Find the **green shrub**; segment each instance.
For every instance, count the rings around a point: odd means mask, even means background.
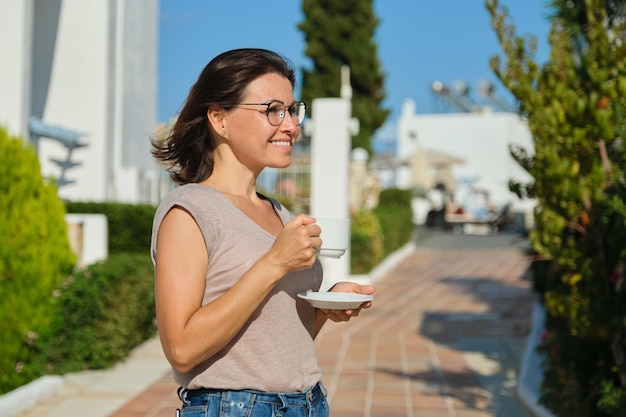
[[[387,256],[407,243],[411,238],[413,227],[411,201],[412,195],[410,190],[396,189],[386,189],[381,192],[378,206],[373,211],[382,227],[384,256]]]
[[[356,212],[351,215],[351,246],[350,265],[352,274],[362,274],[370,271],[384,259],[382,236],[382,231],[377,218],[372,212],[363,210]]]
[[[505,56],[492,58],[491,67],[505,87],[511,92],[532,135],[532,147],[511,146],[511,155],[532,178],[528,181],[510,181],[509,188],[521,198],[533,198],[536,202],[534,228],[528,237],[542,264],[535,268],[534,282],[546,309],[546,336],[539,347],[545,354],[541,402],[555,415],[564,417],[591,416],[626,416],[624,405],[626,397],[626,198],[626,75],[624,39],[624,9],[607,7],[607,2],[598,0],[579,2],[551,2],[550,58],[542,66],[535,61],[536,41],[530,37],[517,35],[506,10],[498,0],[490,0],[486,3]]]
[[[148,204],[133,204],[106,202],[76,202],[66,201],[66,205],[68,213],[94,213],[103,214],[107,217],[108,229],[109,253],[134,252],[143,252],[147,253],[149,251],[153,218],[157,208]]]
[[[411,207],[411,201],[413,197],[413,193],[411,190],[394,188],[388,188],[382,190],[379,196],[378,206],[392,206]]]
[[[92,265],[74,274],[64,282],[58,294],[58,311],[54,318],[50,336],[38,345],[42,353],[41,361],[49,373],[62,373],[76,371],[89,368],[106,368],[125,358],[131,350],[155,334],[155,323],[153,265],[146,250],[143,254],[111,254],[107,260]]]
[[[564,332],[548,330],[544,336],[544,342],[538,349],[547,360],[544,364],[551,364],[544,368],[544,379],[542,384],[540,402],[552,410],[558,411],[558,415],[567,416],[602,416],[596,409],[600,390],[604,383],[604,378],[612,373],[611,352],[610,346],[601,339],[587,336],[580,337]],[[546,327],[550,329],[560,329],[565,325],[560,318],[547,316]],[[625,414],[609,413],[611,417]],[[588,360],[595,357],[602,358],[599,360]],[[613,405],[606,403],[607,408]],[[609,385],[614,386],[615,380]]]
[[[43,337],[50,325],[50,319],[55,308],[52,292],[70,274],[75,262],[75,256],[70,247],[64,215],[64,206],[58,197],[56,186],[43,180],[40,173],[40,166],[36,152],[19,138],[10,136],[5,129],[0,128],[0,331],[2,339],[0,346],[0,393],[5,393],[33,379],[36,372],[32,367],[33,353],[31,347],[38,337]]]
[[[381,262],[384,258],[410,241],[413,228],[411,202],[412,194],[410,190],[396,189],[384,189],[379,196],[379,205],[372,211],[362,210],[351,214],[351,273],[356,274],[368,273]]]

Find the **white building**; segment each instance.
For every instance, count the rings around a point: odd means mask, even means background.
[[[532,137],[525,121],[515,113],[491,111],[489,107],[482,107],[472,112],[428,114],[416,114],[414,101],[406,100],[397,124],[397,159],[406,162],[398,168],[395,176],[396,186],[403,188],[412,188],[411,179],[411,160],[419,156],[419,149],[432,154],[447,155],[458,162],[451,165],[450,169],[456,183],[455,196],[457,203],[471,203],[472,191],[480,190],[482,194],[488,196],[490,205],[495,208],[509,203],[512,211],[529,215],[534,202],[520,199],[508,189],[509,180],[516,180],[525,183],[530,182],[531,178],[512,157],[509,149],[509,145],[519,145],[533,153]]]
[[[61,198],[79,201],[156,202],[159,171],[150,154],[149,139],[156,127],[156,65],[158,20],[158,0],[131,1],[123,0],[0,0],[0,55],[3,61],[0,67],[0,123],[9,129],[10,133],[22,136],[37,147],[44,176],[57,179]]]

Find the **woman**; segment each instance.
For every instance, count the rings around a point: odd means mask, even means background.
[[[313,341],[326,320],[345,321],[371,306],[369,302],[354,310],[317,310],[296,296],[301,292],[319,290],[322,279],[322,268],[315,255],[321,245],[320,230],[313,218],[303,215],[293,217],[279,203],[256,192],[256,178],[265,167],[284,168],[290,164],[292,147],[298,138],[306,104],[294,100],[295,73],[287,61],[275,52],[258,49],[240,49],[223,53],[212,60],[202,71],[164,145],[154,144],[153,155],[170,166],[171,177],[180,185],[166,196],[155,215],[151,249],[155,267],[156,311],[159,333],[163,349],[179,384],[183,416],[271,416],[281,413],[284,417],[328,415],[328,406]],[[333,286],[332,291],[372,294],[375,287],[342,282]]]

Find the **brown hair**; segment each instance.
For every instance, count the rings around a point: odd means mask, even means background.
[[[270,73],[276,73],[285,77],[290,81],[293,89],[296,85],[295,72],[289,61],[282,56],[272,51],[262,49],[247,48],[228,51],[217,56],[207,64],[192,87],[180,113],[164,143],[152,142],[152,155],[168,166],[168,171],[172,179],[179,184],[196,183],[204,180],[212,174],[214,162],[212,153],[215,147],[215,143],[208,126],[207,111],[212,105],[227,108],[242,101],[247,86],[259,76]]]

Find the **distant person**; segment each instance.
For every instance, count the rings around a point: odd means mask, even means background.
[[[322,372],[315,352],[314,339],[326,321],[347,321],[372,304],[368,302],[353,310],[317,310],[296,295],[301,292],[318,291],[322,282],[322,267],[316,256],[321,245],[320,228],[311,217],[300,215],[294,217],[277,202],[255,191],[257,177],[265,167],[286,168],[291,162],[292,148],[299,135],[306,105],[294,99],[295,73],[289,62],[274,52],[258,49],[237,49],[216,56],[202,71],[165,143],[154,143],[153,153],[157,159],[169,165],[171,177],[180,185],[166,196],[155,213],[151,250],[155,268],[156,312],[159,334],[164,352],[173,369],[175,380],[179,383],[183,417],[247,416],[324,417],[329,415],[325,389],[321,381]],[[330,291],[372,294],[375,287],[340,281]]]
[[[452,214],[457,215],[464,214],[464,208],[456,202],[454,196],[451,194],[448,199],[445,210],[446,210],[446,214]]]
[[[445,203],[446,199],[446,189],[444,184],[439,183],[427,192],[427,198],[431,205],[431,207],[427,215],[426,225],[430,227],[443,229],[445,226],[445,217],[446,207]]]

